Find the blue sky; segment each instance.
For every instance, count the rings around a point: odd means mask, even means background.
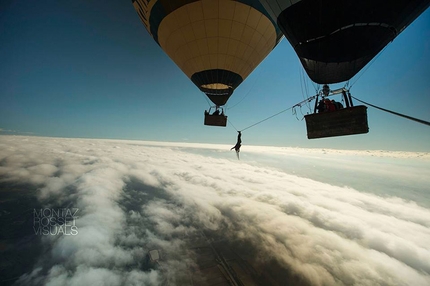
[[[203,126],[203,112],[208,106],[206,98],[148,35],[130,1],[117,1],[102,3],[94,1],[9,1],[9,5],[2,4],[0,18],[0,122],[1,134],[30,134],[44,136],[132,139],[163,141],[178,141],[235,144],[236,132],[232,125],[240,130],[293,105],[314,94],[316,86],[305,75],[297,57],[287,41],[283,40],[237,89],[229,101],[227,113],[230,121],[228,128]],[[373,63],[351,80],[352,86],[351,92],[354,96],[370,103],[426,120],[430,119],[430,12],[428,9],[386,48]],[[297,109],[298,119],[289,111],[245,131],[242,139],[244,145],[264,145],[351,149],[376,149],[418,151],[430,151],[430,128],[369,107],[368,114],[370,130],[369,134],[308,141],[302,114],[309,112],[308,108]],[[302,88],[305,79],[307,90]],[[334,89],[344,84],[330,86]]]

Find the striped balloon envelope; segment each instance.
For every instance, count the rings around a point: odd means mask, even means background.
[[[218,0],[204,0],[200,1],[186,0],[133,0],[133,4],[142,22],[153,39],[188,77],[217,107],[225,105],[227,101],[234,91],[274,48],[280,40],[282,35],[276,24],[269,16],[259,1],[255,0],[244,1]]]

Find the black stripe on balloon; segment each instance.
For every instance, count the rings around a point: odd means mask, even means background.
[[[191,3],[199,1],[197,0],[179,0],[175,1],[169,0],[158,0],[154,5],[151,11],[149,20],[151,33],[154,39],[158,44],[158,29],[160,24],[165,17],[177,9],[185,5]],[[236,1],[249,6],[257,10],[261,13],[265,15],[272,23],[275,28],[277,36],[275,44],[278,43],[282,36],[282,32],[271,18],[260,2],[257,0],[238,0]]]
[[[160,0],[156,2],[151,10],[149,22],[150,24],[151,35],[152,34],[154,39],[158,44],[158,29],[160,24],[165,17],[177,9],[185,5],[193,2],[197,2],[199,0],[179,0],[175,1],[169,0]]]
[[[226,70],[222,69],[212,69],[210,70],[206,70],[195,73],[192,75],[191,79],[196,86],[200,88],[201,86],[206,85],[218,83],[223,84],[230,87],[234,89],[243,81],[243,78],[238,74],[231,71]]]
[[[228,99],[231,95],[236,87],[240,85],[243,79],[239,74],[226,70],[220,69],[212,69],[198,72],[192,75],[191,79],[196,86],[209,97],[210,100],[216,105],[220,106],[225,105]],[[218,84],[224,84],[227,88],[206,88],[202,86],[212,84]]]

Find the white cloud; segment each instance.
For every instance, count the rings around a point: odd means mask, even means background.
[[[262,271],[269,269],[274,261],[300,279],[302,283],[314,285],[428,285],[430,281],[430,210],[418,200],[414,202],[393,196],[388,188],[400,188],[397,183],[419,190],[429,183],[430,156],[426,153],[370,151],[307,150],[306,149],[243,146],[241,162],[229,150],[230,146],[201,144],[141,142],[137,141],[97,140],[9,137],[4,135],[0,139],[0,182],[23,182],[36,185],[41,202],[65,204],[79,209],[78,236],[46,236],[44,242],[49,251],[32,270],[19,279],[24,284],[79,285],[157,285],[166,281],[176,285],[193,262],[184,252],[188,245],[187,236],[202,230],[224,237],[228,246],[239,242],[250,246],[248,262]],[[162,258],[158,267],[150,268],[144,263],[146,252],[159,248]],[[324,172],[342,171],[342,184]],[[380,183],[376,182],[378,176],[394,179]],[[428,196],[423,188],[416,198]],[[369,180],[370,168],[378,168]]]

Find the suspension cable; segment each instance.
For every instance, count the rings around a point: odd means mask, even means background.
[[[203,92],[202,93],[202,94],[209,106],[209,107],[213,107],[212,106],[209,101],[206,94]]]
[[[229,122],[229,126],[230,124],[237,132],[238,130],[231,122],[227,117],[227,121]]]
[[[253,127],[262,123],[272,118],[289,110],[293,109],[293,115],[294,113],[294,108],[297,107],[301,107],[303,103],[306,103],[311,101],[317,97],[317,95],[314,95],[294,105],[276,113],[251,125],[241,130],[241,132],[242,132]],[[381,110],[402,117],[430,126],[430,122],[399,113],[379,107],[369,103],[363,101],[353,96],[350,96],[353,98],[358,101],[362,103]],[[233,127],[236,131],[239,131],[231,122],[229,119],[228,121]]]
[[[294,105],[279,112],[255,123],[241,130],[242,132],[261,123],[270,119],[278,115],[294,108],[295,107],[300,106],[304,103],[308,102],[314,99],[317,96],[312,96]],[[237,130],[236,127],[235,129]]]
[[[290,107],[288,108],[283,110],[275,114],[260,121],[245,128],[240,131],[244,131],[265,121],[272,118],[276,116],[293,108],[294,107]]]
[[[233,108],[238,105],[250,94],[251,90],[253,90],[253,86],[245,95],[244,97],[232,106],[226,109],[229,110]],[[254,84],[255,86],[255,81]]]
[[[416,118],[406,115],[399,113],[386,109],[376,106],[372,104],[368,103],[356,98],[357,97],[351,96],[353,98],[358,101],[370,106],[395,115],[406,118],[410,120],[418,122],[423,124],[428,125],[430,126],[430,122]]]
[[[364,69],[355,80],[349,87],[349,91],[352,87],[362,76],[376,60],[385,50],[388,46],[387,44],[382,50],[382,51],[378,53],[378,55],[371,60]],[[349,84],[349,80],[350,81],[349,79],[347,83]]]
[[[253,83],[251,87],[245,95],[245,96],[232,106],[227,109],[228,110],[229,110],[235,107],[241,103],[244,99],[248,97],[248,96],[251,92],[252,91],[253,91],[255,86],[259,79],[262,72],[262,68],[261,70],[260,68],[259,73],[257,76],[257,78],[254,82],[253,80]]]

